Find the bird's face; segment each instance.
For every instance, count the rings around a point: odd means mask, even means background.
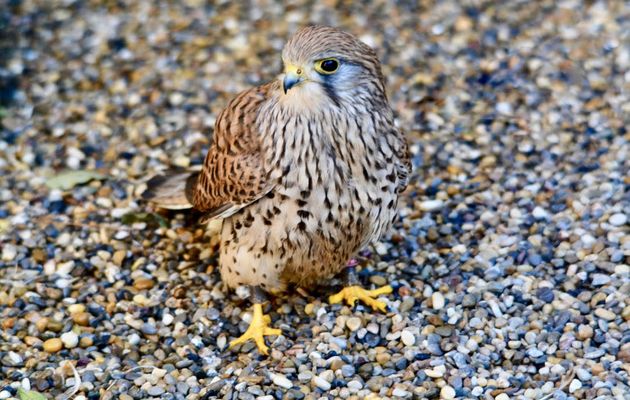
[[[283,51],[284,73],[281,79],[285,100],[300,104],[310,108],[319,107],[323,101],[339,106],[346,102],[351,102],[362,90],[374,92],[371,88],[383,91],[383,80],[379,62],[372,49],[350,34],[334,28],[319,26],[311,26],[300,30],[289,40]]]
[[[306,82],[311,82],[323,85],[330,84],[339,79],[335,79],[331,76],[339,72],[341,65],[341,61],[336,57],[327,57],[325,58],[309,60],[296,63],[285,60],[285,67],[283,83],[283,89],[285,94],[291,89],[296,86]]]

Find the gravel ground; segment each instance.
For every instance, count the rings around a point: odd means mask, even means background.
[[[622,1],[550,1],[495,3],[474,0],[465,6],[450,0],[407,6],[381,1],[368,5],[297,1],[287,7],[268,1],[251,1],[251,7],[230,3],[206,7],[198,1],[19,1],[0,7],[0,399],[15,397],[17,389],[37,391],[49,398],[279,399],[324,398],[630,399],[630,195],[630,6]],[[391,312],[386,315],[326,303],[336,286],[308,288],[275,298],[268,307],[274,325],[285,333],[273,341],[271,356],[262,358],[250,343],[238,351],[227,350],[227,342],[245,330],[249,316],[246,292],[227,293],[218,274],[216,224],[205,230],[182,215],[159,215],[137,199],[147,178],[158,171],[202,162],[217,113],[239,91],[272,78],[281,70],[280,50],[290,33],[309,21],[344,27],[378,49],[398,121],[412,143],[415,172],[394,233],[364,256],[362,278],[366,285],[391,283],[396,290],[387,299]]]

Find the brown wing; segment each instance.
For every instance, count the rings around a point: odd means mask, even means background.
[[[215,217],[227,217],[242,208],[266,194],[272,187],[267,181],[264,164],[260,134],[257,130],[256,120],[260,107],[268,99],[268,93],[272,88],[272,83],[245,91],[232,100],[219,116],[215,125],[213,143],[207,154],[192,194],[192,203],[195,208],[205,213],[204,220]]]

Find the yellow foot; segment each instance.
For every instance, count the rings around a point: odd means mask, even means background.
[[[230,342],[230,348],[237,345],[244,343],[250,339],[254,340],[261,354],[268,355],[268,348],[264,341],[264,336],[277,335],[281,335],[281,331],[282,330],[268,327],[271,322],[271,320],[269,316],[263,314],[262,308],[262,304],[253,304],[253,316],[250,325],[245,333],[238,338]]]
[[[357,300],[363,301],[366,305],[371,306],[374,310],[378,310],[382,312],[386,312],[386,305],[384,302],[374,299],[382,294],[388,294],[393,291],[392,286],[387,285],[380,288],[372,290],[366,290],[359,286],[351,286],[343,288],[339,293],[330,296],[329,300],[331,304],[341,303],[345,299],[348,305],[353,306]]]

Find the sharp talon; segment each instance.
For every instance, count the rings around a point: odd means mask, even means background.
[[[351,286],[343,288],[340,292],[329,297],[329,303],[334,304],[344,301],[352,308],[358,299],[375,310],[386,312],[388,306],[383,302],[375,299],[378,295],[391,293],[393,290],[391,286],[388,285],[383,287],[372,290],[368,290],[364,289],[359,286]]]
[[[252,320],[246,332],[238,338],[230,342],[230,348],[246,342],[251,339],[255,342],[260,353],[264,355],[268,355],[268,346],[265,345],[264,336],[271,336],[273,335],[278,336],[282,334],[281,329],[267,327],[271,322],[270,316],[262,314],[262,304],[254,304]]]

